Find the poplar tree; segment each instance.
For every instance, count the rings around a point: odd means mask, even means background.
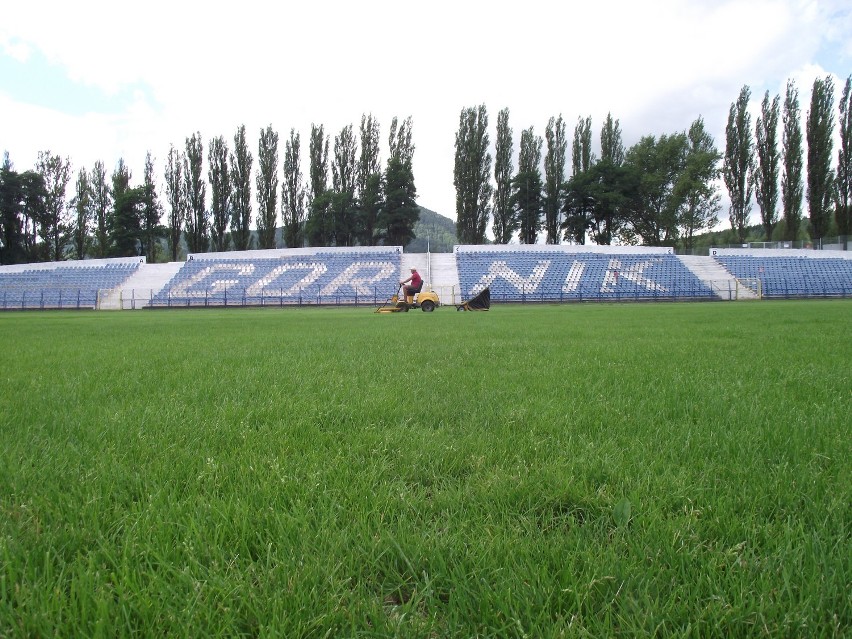
[[[283,165],[282,198],[282,220],[285,246],[292,248],[302,247],[303,242],[303,225],[305,221],[305,191],[303,183],[303,174],[301,169],[300,134],[291,128],[289,139],[285,143],[285,151]]]
[[[230,204],[231,186],[228,162],[229,150],[224,136],[218,136],[210,140],[208,152],[208,174],[211,190],[211,235],[213,251],[222,252],[228,249],[227,231],[231,216]]]
[[[803,184],[803,141],[800,122],[800,111],[797,88],[792,80],[788,80],[787,84],[782,117],[783,122],[782,151],[784,165],[781,183],[781,191],[784,225],[784,239],[790,241],[797,241],[802,218]]]
[[[780,112],[780,96],[776,96],[770,103],[768,90],[766,91],[761,106],[761,113],[756,122],[756,149],[758,161],[755,167],[754,179],[755,187],[755,198],[761,213],[761,219],[767,241],[771,241],[773,230],[778,220],[777,202],[778,198],[778,184],[780,165],[780,159],[777,142],[777,134]]]
[[[186,139],[186,154],[184,158],[183,177],[183,186],[186,205],[186,240],[190,254],[207,252],[209,245],[209,221],[206,206],[206,183],[203,177],[202,167],[203,163],[203,144],[200,133],[196,131],[191,137]]]
[[[590,176],[585,175],[591,168],[595,159],[591,149],[591,116],[584,118],[580,117],[575,125],[572,146],[572,177],[566,185],[563,209],[565,216],[563,223],[566,240],[580,244],[585,244],[587,230],[592,226],[592,215],[594,202],[589,189]]]
[[[259,249],[272,249],[276,247],[277,198],[278,188],[278,135],[269,124],[266,129],[261,129],[258,150],[258,172],[256,178],[256,193],[258,208],[257,228]]]
[[[730,198],[729,217],[732,229],[737,233],[738,242],[743,243],[746,238],[746,228],[750,211],[753,186],[752,173],[754,164],[751,128],[751,117],[747,110],[750,94],[750,89],[747,85],[742,87],[737,101],[731,104],[726,129],[726,147],[724,159],[723,176]]]
[[[112,194],[113,206],[112,225],[110,230],[111,240],[111,255],[117,257],[126,257],[139,255],[139,248],[141,241],[141,211],[143,199],[143,190],[139,188],[133,188],[129,185],[133,175],[121,157],[112,175]]]
[[[595,243],[609,246],[622,225],[620,218],[625,199],[624,189],[625,173],[622,169],[625,153],[622,141],[619,121],[612,118],[611,113],[608,113],[601,130],[601,159],[579,173],[579,179],[574,181],[572,187],[577,191],[568,193],[578,202],[583,203],[590,214],[585,216],[589,230]],[[590,145],[590,139],[584,122],[581,138],[583,146]],[[590,163],[592,158],[591,153],[587,152]]]
[[[168,213],[167,236],[171,261],[177,261],[179,256],[181,236],[186,216],[186,201],[183,186],[183,172],[184,158],[182,153],[178,151],[171,144],[164,173],[165,181],[166,197],[169,209]]]
[[[835,216],[838,232],[842,237],[845,245],[848,245],[850,230],[852,230],[852,74],[846,80],[839,106],[839,133],[840,145],[836,175],[835,200]]]
[[[74,258],[78,260],[86,259],[90,246],[90,234],[92,219],[92,200],[88,174],[85,168],[81,168],[78,173],[75,185],[76,194],[71,203],[75,213],[75,224],[73,230],[73,244]]]
[[[619,120],[614,120],[610,113],[608,113],[601,131],[601,161],[606,161],[615,166],[620,166],[624,163],[625,154]],[[586,144],[591,144],[589,140]]]
[[[546,234],[546,244],[559,244],[561,235],[561,223],[560,214],[562,207],[562,195],[565,182],[565,168],[567,147],[566,126],[561,114],[556,118],[550,117],[545,133],[547,148],[544,164],[545,170],[544,227]]]
[[[475,108],[471,107],[462,109],[459,119],[459,127],[455,140],[454,184],[456,191],[456,222],[458,241],[463,244],[480,244],[485,242],[486,237],[485,232],[490,213],[492,187],[490,183],[491,163],[492,159],[489,152],[488,119],[485,104]]]
[[[146,257],[147,262],[152,263],[156,262],[158,255],[159,239],[165,234],[161,223],[162,211],[157,194],[154,170],[154,160],[149,150],[146,155],[143,177],[141,211],[141,222],[142,230],[141,239],[143,246],[143,252]]]
[[[4,152],[3,163],[0,167],[0,227],[3,231],[0,235],[0,264],[12,264],[21,263],[26,261],[24,222],[25,215],[24,211],[25,193],[23,176],[15,171],[8,152]]]
[[[44,256],[38,244],[38,232],[42,225],[46,214],[46,202],[48,195],[44,176],[36,170],[29,170],[19,175],[21,194],[21,210],[22,232],[24,255],[24,261],[30,262],[43,260]]]
[[[508,244],[518,229],[518,221],[510,202],[511,196],[511,183],[514,169],[512,159],[513,149],[512,130],[509,126],[509,108],[504,108],[498,113],[494,171],[495,181],[492,230],[495,238],[495,243],[502,244]]]
[[[833,197],[834,175],[831,167],[832,157],[832,137],[834,124],[833,113],[833,81],[829,75],[823,79],[816,78],[813,87],[810,107],[806,123],[807,151],[807,196],[810,219],[811,236],[814,240],[822,238],[827,234],[831,217],[831,206]]]
[[[66,201],[66,191],[71,175],[70,162],[68,158],[62,158],[58,155],[54,155],[49,151],[38,152],[36,164],[36,172],[42,176],[45,191],[44,208],[44,215],[39,226],[39,234],[45,242],[45,258],[49,261],[58,261],[64,258],[64,249],[71,236],[73,222],[69,216]]]
[[[375,244],[376,226],[379,213],[383,205],[383,185],[380,156],[380,129],[378,121],[371,115],[362,115],[360,130],[360,154],[358,164],[357,187],[357,239],[361,245],[371,245]]]
[[[325,134],[323,125],[312,124],[309,145],[309,178],[307,234],[309,245],[314,246],[325,246],[331,244],[333,233],[333,221],[330,214],[331,194],[328,190],[328,171],[329,137]]]
[[[520,145],[518,172],[512,181],[512,192],[511,203],[519,220],[520,242],[526,244],[534,244],[542,227],[543,202],[541,173],[540,169],[543,140],[540,136],[535,136],[533,126],[522,131]]]
[[[231,218],[230,225],[232,242],[235,250],[242,251],[250,249],[252,245],[252,238],[250,228],[252,212],[251,187],[251,177],[253,161],[253,156],[249,150],[246,138],[245,126],[241,124],[234,136],[234,151],[230,156],[231,210]]]
[[[572,175],[576,175],[584,171],[588,171],[595,160],[592,150],[591,117],[589,116],[584,119],[581,116],[575,126],[572,147]]]
[[[95,161],[89,180],[89,184],[93,214],[94,234],[94,244],[93,249],[95,257],[103,258],[110,253],[109,242],[110,213],[112,205],[109,187],[106,178],[105,164],[101,161]]]
[[[343,127],[340,133],[335,137],[334,150],[334,160],[332,164],[332,186],[333,190],[332,203],[333,228],[334,242],[336,246],[351,246],[355,243],[356,231],[356,207],[355,194],[357,186],[356,143],[352,124]]]
[[[395,116],[391,123],[389,135],[389,156],[385,173],[385,201],[377,222],[378,234],[387,246],[406,246],[415,236],[414,227],[419,219],[419,207],[416,201],[417,195],[413,172],[413,160],[414,146],[412,140],[412,121],[410,115],[400,124]]]

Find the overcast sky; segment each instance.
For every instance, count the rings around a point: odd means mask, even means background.
[[[743,85],[750,85],[755,113],[765,90],[782,95],[788,78],[797,81],[803,115],[807,111],[814,78],[833,75],[837,94],[852,71],[852,4],[847,1],[767,0],[598,0],[452,1],[318,0],[296,3],[243,0],[239,2],[58,0],[54,1],[6,2],[0,24],[0,151],[8,151],[17,171],[31,169],[40,149],[70,157],[74,174],[102,159],[110,173],[121,156],[133,172],[134,183],[140,183],[146,150],[152,152],[160,175],[171,143],[182,150],[187,137],[200,130],[206,153],[210,138],[223,134],[232,148],[235,129],[245,123],[256,167],[258,131],[270,124],[279,134],[279,159],[291,127],[302,134],[303,171],[308,179],[307,148],[312,123],[321,124],[332,138],[348,123],[358,128],[362,114],[373,113],[382,126],[382,160],[387,159],[387,134],[392,117],[413,117],[414,173],[420,204],[455,220],[453,176],[454,142],[461,108],[486,104],[493,145],[498,110],[508,106],[517,155],[521,130],[533,126],[542,137],[549,117],[563,115],[570,137],[578,117],[592,116],[594,151],[599,154],[599,130],[608,111],[620,122],[626,147],[644,135],[683,132],[700,114],[722,151],[728,110]]]

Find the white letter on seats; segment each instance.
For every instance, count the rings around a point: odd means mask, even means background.
[[[332,294],[342,287],[348,285],[352,287],[353,292],[362,295],[368,295],[374,292],[367,286],[382,280],[388,279],[395,271],[394,266],[389,262],[372,263],[356,262],[351,265],[321,290],[320,294],[324,296]],[[367,269],[374,274],[369,277],[356,277],[359,271]],[[373,271],[378,267],[378,272]]]

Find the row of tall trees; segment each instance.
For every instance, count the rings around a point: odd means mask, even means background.
[[[802,133],[798,91],[793,81],[788,81],[782,107],[780,94],[771,99],[769,92],[765,92],[752,136],[751,117],[747,110],[751,94],[748,86],[743,87],[736,102],[731,105],[726,131],[726,147],[723,176],[731,198],[730,223],[743,242],[753,195],[757,205],[766,238],[771,240],[775,228],[781,224],[783,240],[798,240],[803,216],[803,197],[807,199],[809,230],[812,237],[821,238],[828,234],[833,218],[838,235],[848,236],[850,232],[850,201],[852,197],[852,158],[849,153],[852,142],[852,116],[850,112],[852,77],[847,78],[839,105],[839,149],[836,166],[832,167],[834,130],[834,89],[832,77],[815,79],[811,94],[810,108],[807,113],[804,139]],[[779,150],[778,139],[779,120],[781,124],[781,145]],[[807,145],[806,154],[803,149],[803,140]],[[779,192],[781,200],[780,211],[778,207]]]
[[[485,243],[487,222],[490,218],[495,243],[563,242],[608,244],[618,242],[693,247],[696,235],[717,226],[722,206],[721,185],[726,186],[730,201],[729,222],[740,241],[745,241],[753,200],[758,206],[766,240],[772,240],[780,226],[782,239],[797,240],[801,229],[803,195],[807,197],[810,236],[826,237],[834,219],[837,234],[849,236],[852,193],[852,113],[852,75],[844,86],[839,106],[839,141],[836,168],[832,168],[834,129],[833,83],[830,77],[815,79],[803,139],[798,94],[794,81],[788,81],[785,100],[765,94],[754,127],[748,110],[751,94],[746,85],[729,109],[724,152],[720,153],[700,116],[684,132],[644,137],[625,150],[619,121],[608,115],[600,131],[600,158],[593,152],[591,117],[579,118],[574,128],[570,159],[571,175],[565,175],[569,159],[566,125],[561,115],[549,119],[542,139],[531,126],[520,133],[517,168],[513,167],[514,148],[508,108],[498,112],[493,169],[486,106],[462,108],[456,137],[454,177],[458,238],[461,243]],[[784,214],[779,219],[778,197]]]
[[[150,262],[157,261],[160,242],[165,238],[171,260],[178,260],[182,241],[190,253],[250,249],[255,245],[259,248],[314,246],[405,245],[413,238],[419,210],[413,172],[412,118],[392,121],[388,140],[389,156],[383,172],[381,163],[379,122],[371,115],[361,119],[360,146],[352,125],[346,125],[334,139],[333,155],[329,156],[330,140],[322,125],[312,125],[309,149],[310,172],[307,184],[301,169],[301,135],[293,129],[284,143],[283,162],[279,162],[279,134],[270,126],[260,130],[256,170],[243,125],[235,133],[231,150],[224,135],[212,138],[207,147],[207,179],[204,175],[204,143],[198,131],[187,138],[182,151],[171,145],[164,165],[164,203],[158,198],[153,157],[148,152],[141,185],[133,187],[131,172],[121,158],[109,181],[103,162],[96,162],[91,172],[80,168],[74,186],[75,194],[66,202],[72,176],[70,160],[48,152],[39,153],[35,169],[18,173],[6,152],[0,172],[0,264],[145,254]],[[252,185],[256,196],[257,214],[253,217]],[[276,229],[283,229],[280,241]]]
[[[72,177],[70,160],[47,151],[39,152],[34,169],[18,173],[6,152],[0,170],[0,263],[6,264],[61,260],[66,258],[109,257],[145,254],[153,260],[158,239],[162,236],[161,209],[157,199],[152,156],[147,154],[142,184],[131,187],[131,172],[121,159],[109,179],[103,162],[96,162],[90,173],[81,167],[76,176],[70,201],[65,200]]]
[[[619,241],[657,245],[669,244],[679,237],[692,238],[699,231],[716,225],[720,199],[711,185],[718,176],[719,155],[700,117],[686,133],[643,137],[635,146],[625,151],[619,121],[608,115],[600,132],[601,152],[599,159],[592,150],[592,118],[580,118],[574,128],[571,155],[572,176],[567,176],[568,144],[567,124],[561,115],[549,119],[542,139],[531,126],[520,133],[517,170],[513,166],[514,148],[508,108],[499,111],[492,186],[486,107],[462,109],[456,141],[455,171],[457,231],[461,243],[481,243],[486,241],[486,224],[490,217],[495,242],[507,243],[516,237],[523,243],[545,242],[555,244],[564,241],[583,243],[589,238],[600,245]]]

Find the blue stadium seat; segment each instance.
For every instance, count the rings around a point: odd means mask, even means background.
[[[716,255],[715,260],[737,278],[759,280],[763,297],[773,298],[844,297],[852,293],[852,260],[834,257],[827,258],[794,256],[795,257],[735,255]]]
[[[201,257],[187,261],[163,289],[154,296],[152,306],[197,306],[338,304],[379,303],[392,295],[396,290],[399,278],[401,256],[397,250],[353,252],[319,252],[309,255],[288,255],[272,258],[242,257],[205,259]]]
[[[463,298],[470,298],[486,287],[490,287],[492,301],[561,301],[641,299],[680,299],[713,298],[713,291],[695,276],[675,255],[666,253],[653,254],[574,253],[556,249],[552,250],[522,251],[510,249],[483,251],[466,250],[458,246],[456,253],[458,274]]]
[[[98,291],[113,289],[122,285],[138,268],[139,262],[130,262],[101,264],[90,266],[68,265],[60,263],[47,268],[31,268],[18,272],[0,274],[0,309],[25,308],[34,309],[57,308],[67,309],[84,308],[93,308],[97,302]]]

